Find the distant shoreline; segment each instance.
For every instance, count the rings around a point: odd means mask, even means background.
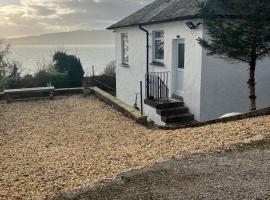
[[[82,46],[91,47],[113,47],[116,45],[114,44],[16,44],[8,43],[12,46],[10,47],[16,47],[21,46],[25,47],[29,46],[30,47],[37,46],[41,47],[40,46],[48,47],[52,46],[53,47],[61,47],[59,48],[66,47]]]
[[[87,31],[80,30],[76,31],[68,32],[55,33],[45,34],[37,36],[30,36],[18,38],[14,38],[4,39],[5,43],[9,43],[12,45],[20,46],[19,45],[23,46],[27,45],[36,46],[48,45],[53,46],[62,46],[75,45],[77,46],[88,45],[86,46],[93,45],[97,46],[102,45],[113,45],[114,43],[114,36],[112,32],[105,30],[101,30]]]

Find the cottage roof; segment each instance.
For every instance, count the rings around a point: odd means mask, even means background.
[[[151,24],[168,22],[181,20],[199,18],[198,14],[199,8],[197,7],[196,0],[157,0],[152,3],[138,11],[118,22],[107,28],[109,29],[113,29],[117,28],[124,27],[139,25],[144,25]]]

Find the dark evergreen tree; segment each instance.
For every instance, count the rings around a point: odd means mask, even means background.
[[[54,67],[56,71],[60,73],[64,73],[67,72],[68,74],[68,87],[81,87],[82,85],[84,75],[84,71],[82,66],[81,63],[80,59],[73,55],[68,55],[67,53],[60,51],[59,51],[55,53],[53,57],[53,61],[55,62]]]
[[[198,40],[200,45],[204,48],[208,50],[208,55],[214,55],[227,60],[247,63],[249,66],[249,78],[248,82],[250,97],[250,110],[256,110],[256,88],[255,75],[257,62],[268,56],[270,52],[270,0],[209,0],[202,2],[197,1],[200,8],[200,14],[204,20],[204,25],[208,30],[207,34],[209,38],[199,38]]]

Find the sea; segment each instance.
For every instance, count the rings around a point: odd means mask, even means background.
[[[10,57],[14,60],[19,61],[22,65],[20,70],[22,75],[34,74],[45,67],[47,63],[51,63],[54,52],[59,50],[67,52],[68,54],[77,56],[80,59],[85,72],[85,76],[91,76],[94,70],[95,75],[101,74],[109,63],[115,59],[114,45],[65,45],[59,46],[55,45],[11,45],[11,52]]]

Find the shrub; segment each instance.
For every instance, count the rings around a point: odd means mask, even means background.
[[[65,88],[69,86],[67,81],[69,80],[67,80],[68,76],[68,72],[61,73],[57,72],[51,72],[52,73],[49,73],[50,78],[51,76],[51,82],[52,86],[54,86],[56,88]]]
[[[29,75],[27,75],[23,77],[10,77],[6,78],[1,81],[0,82],[0,87],[2,90],[5,89],[14,89],[25,88],[42,87],[53,86],[56,88],[64,88],[68,86],[67,81],[67,72],[61,73],[56,72],[52,72],[40,71],[35,76]]]
[[[26,76],[22,78],[15,77],[11,77],[5,78],[3,86],[3,89],[12,89],[27,88],[36,87],[36,85],[34,79],[31,75],[27,75],[29,76]]]
[[[67,81],[68,87],[81,87],[82,85],[83,80],[84,76],[84,72],[80,59],[73,55],[68,55],[67,53],[60,51],[59,51],[55,53],[53,57],[53,61],[55,62],[54,67],[55,71],[60,73],[64,73],[67,72]]]
[[[35,76],[35,81],[39,87],[45,87],[49,85],[49,83],[50,85],[52,81],[50,76],[48,72],[41,70],[43,71],[38,72]]]
[[[35,77],[35,82],[37,83],[38,87],[45,87],[51,85],[49,86],[53,86],[56,88],[64,88],[68,87],[68,73],[66,72],[61,73],[57,72],[51,72],[41,71],[37,73]]]

